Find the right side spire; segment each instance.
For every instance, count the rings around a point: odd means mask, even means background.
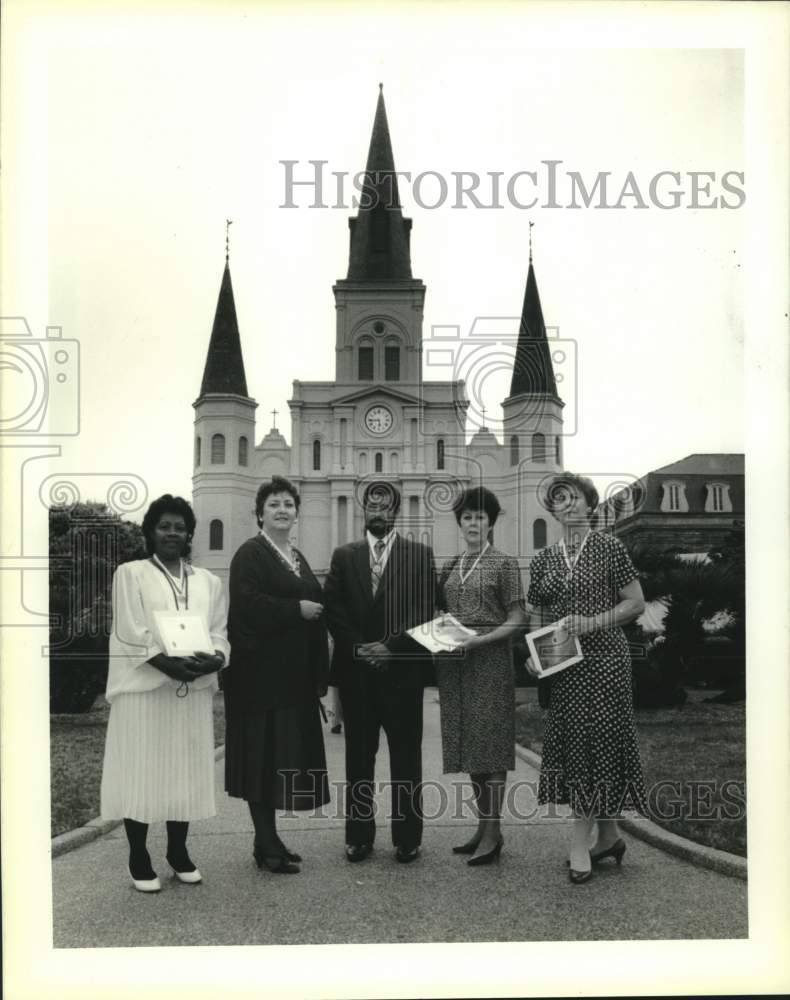
[[[529,265],[509,398],[525,394],[543,394],[557,397],[557,391],[551,358],[551,354],[545,327],[532,257],[532,223],[530,223],[529,244]]]

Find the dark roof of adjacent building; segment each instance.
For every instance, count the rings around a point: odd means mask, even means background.
[[[232,394],[247,397],[248,394],[242,352],[229,264],[226,259],[204,371],[200,395],[217,394]]]
[[[676,462],[652,471],[656,474],[687,474],[710,475],[744,475],[744,455],[735,453],[694,453]]]
[[[652,514],[661,513],[661,505],[665,484],[676,477],[685,484],[685,497],[689,507],[688,514],[703,513],[709,484],[718,481],[728,484],[733,515],[743,515],[745,500],[744,455],[740,454],[696,453],[646,474],[634,482],[636,514]],[[618,506],[626,496],[626,491],[622,490],[612,498],[613,505]],[[667,517],[677,517],[676,513],[667,513]]]
[[[411,220],[402,215],[390,135],[382,90],[380,86],[362,191],[359,196],[360,206],[356,218],[349,219],[350,235],[350,248],[347,281],[411,280],[410,241]]]
[[[510,398],[527,393],[542,393],[557,397],[557,392],[551,357],[533,263],[530,255],[529,266],[510,391]]]

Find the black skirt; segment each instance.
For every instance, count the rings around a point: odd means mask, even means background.
[[[275,808],[290,811],[313,810],[329,802],[330,798],[322,729],[317,700],[297,706],[262,709],[253,713],[230,710],[226,699],[225,789],[230,796],[271,805]]]

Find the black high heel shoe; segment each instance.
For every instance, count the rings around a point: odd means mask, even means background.
[[[493,849],[485,854],[470,858],[467,862],[467,866],[477,866],[488,865],[494,861],[498,861],[504,842],[504,838],[500,835],[499,839]]]
[[[296,863],[300,863],[304,860],[301,855],[295,852],[290,851],[282,841],[278,837],[278,842],[282,850],[283,855],[289,862]]]
[[[301,870],[298,865],[292,863],[284,853],[268,854],[256,848],[254,850],[254,859],[257,866],[260,870],[264,867],[273,873],[290,874],[300,873]]]
[[[626,844],[620,837],[611,847],[594,854],[590,852],[591,863],[594,864],[598,863],[606,858],[611,857],[615,859],[617,865],[621,866],[626,849]]]
[[[480,842],[480,837],[471,840],[463,844],[452,847],[452,853],[459,855],[475,854],[474,853]]]

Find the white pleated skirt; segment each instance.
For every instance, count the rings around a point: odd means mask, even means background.
[[[215,815],[215,771],[211,689],[195,690],[191,688],[186,697],[176,697],[176,685],[166,684],[150,692],[119,694],[113,700],[109,716],[101,788],[101,815],[103,819],[131,819],[146,823],[195,820]]]

